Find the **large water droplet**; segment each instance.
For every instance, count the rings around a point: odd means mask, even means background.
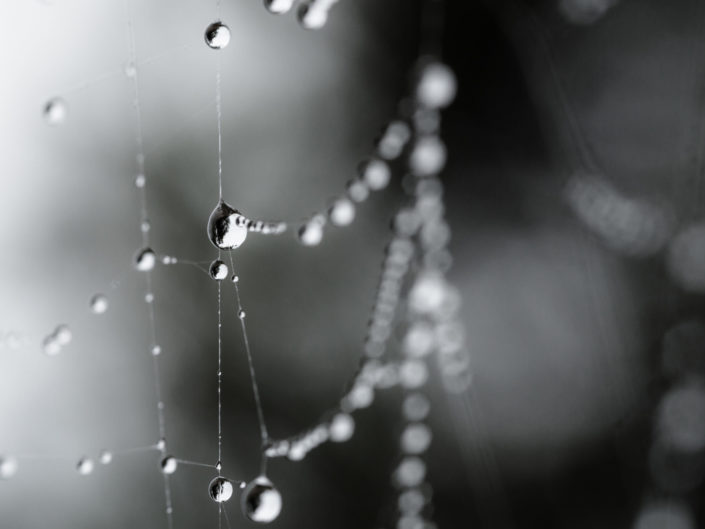
[[[62,98],[53,98],[47,102],[43,110],[44,117],[47,123],[53,126],[61,124],[65,121],[68,111],[68,105]]]
[[[247,485],[241,497],[241,507],[244,515],[252,521],[260,523],[269,523],[276,519],[281,512],[282,504],[282,498],[279,492],[265,476],[259,476]]]
[[[139,251],[135,258],[135,266],[137,270],[142,271],[149,271],[153,269],[156,263],[156,255],[152,249],[147,247]]]
[[[177,470],[178,464],[177,460],[172,456],[167,456],[162,459],[160,464],[162,472],[165,474],[173,474]]]
[[[207,226],[207,232],[209,240],[218,248],[225,250],[235,249],[242,245],[248,235],[247,219],[236,210],[221,200],[216,206],[210,215]]]
[[[103,294],[95,294],[91,299],[89,303],[91,311],[95,314],[102,314],[106,312],[108,308],[109,304],[107,296]]]
[[[228,267],[223,261],[218,259],[213,261],[210,266],[209,272],[212,279],[219,281],[223,280],[227,277],[228,273]]]
[[[219,503],[226,502],[232,497],[233,491],[233,485],[228,479],[219,476],[212,480],[209,485],[209,494],[212,500]]]
[[[208,46],[213,49],[221,49],[225,47],[229,44],[231,36],[230,30],[228,26],[219,21],[211,24],[206,28],[204,35],[205,41]]]

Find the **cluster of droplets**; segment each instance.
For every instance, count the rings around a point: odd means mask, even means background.
[[[330,10],[339,0],[304,0],[299,6],[297,13],[297,18],[301,26],[306,29],[319,29],[325,26],[328,20]],[[264,0],[264,6],[270,13],[279,15],[290,12],[297,0]]]

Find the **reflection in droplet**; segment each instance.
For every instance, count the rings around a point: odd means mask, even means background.
[[[166,456],[161,460],[160,465],[161,469],[164,474],[173,474],[177,470],[178,466],[178,461],[172,456]]]
[[[49,100],[44,107],[43,112],[45,120],[48,124],[53,126],[58,125],[64,122],[68,113],[68,105],[62,98],[54,98]]]
[[[220,249],[229,250],[237,248],[244,243],[248,233],[247,223],[247,219],[236,210],[221,200],[218,203],[210,215],[207,226],[207,231],[208,237],[212,244]]]
[[[107,311],[109,306],[109,302],[107,296],[99,293],[94,295],[91,299],[89,304],[91,311],[95,314],[102,314]]]
[[[282,506],[282,498],[279,492],[265,476],[259,476],[247,485],[241,497],[241,507],[244,515],[252,521],[260,523],[269,523],[275,520],[279,516]]]
[[[147,247],[139,251],[135,257],[134,263],[135,267],[138,271],[149,271],[153,269],[156,263],[156,255],[152,249]]]
[[[221,281],[225,279],[228,275],[228,268],[226,264],[222,260],[218,259],[219,260],[215,260],[211,263],[209,271],[211,278],[217,281]]]
[[[221,49],[225,47],[229,44],[231,36],[229,27],[221,22],[219,21],[211,24],[205,29],[204,37],[206,44],[213,49]]]
[[[232,484],[228,479],[219,476],[212,480],[209,485],[209,494],[212,500],[218,503],[226,502],[232,497],[234,489]]]

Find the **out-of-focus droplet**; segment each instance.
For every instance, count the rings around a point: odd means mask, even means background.
[[[409,126],[406,122],[397,120],[389,123],[376,143],[377,153],[382,159],[391,160],[398,158],[401,154],[405,146],[411,137],[411,130]]]
[[[388,164],[383,160],[376,158],[371,159],[361,163],[358,169],[360,177],[367,185],[369,189],[374,191],[383,189],[388,185],[391,179],[391,170]]]
[[[289,12],[293,6],[296,0],[264,0],[264,5],[267,10],[271,13],[276,14],[283,14]]]
[[[426,177],[436,175],[441,172],[445,165],[447,157],[447,151],[445,145],[437,135],[429,135],[418,138],[415,143],[409,156],[409,167],[413,175],[420,177]]]
[[[62,124],[66,119],[68,112],[68,104],[61,98],[53,98],[46,103],[43,110],[45,120],[48,124],[53,126]]]
[[[616,4],[619,0],[559,0],[558,7],[561,14],[570,23],[582,25],[588,25],[594,23],[606,14],[606,12]]]
[[[80,459],[76,466],[77,471],[81,475],[90,475],[93,471],[95,466],[94,461],[90,458],[85,457]]]
[[[58,354],[61,350],[61,346],[60,344],[53,335],[45,337],[42,343],[42,348],[44,352],[47,356],[54,356]]]
[[[138,271],[149,271],[153,269],[155,265],[157,260],[156,255],[152,249],[147,247],[139,251],[135,257],[134,263],[135,267]]]
[[[234,489],[232,484],[228,479],[219,476],[212,480],[209,485],[209,495],[214,502],[221,503],[226,502],[231,499]]]
[[[151,292],[149,292],[145,294],[144,298],[146,303],[150,304],[153,303],[154,299],[154,294]]]
[[[301,26],[306,29],[319,29],[325,26],[328,18],[328,10],[317,7],[316,3],[305,3],[300,5],[297,14],[297,18]]]
[[[406,457],[401,461],[394,474],[395,481],[400,487],[405,488],[417,487],[419,485],[424,481],[426,473],[426,466],[423,460],[417,457]]]
[[[207,45],[213,49],[223,49],[229,44],[231,36],[230,30],[228,26],[221,22],[217,21],[209,25],[204,32],[204,38]]]
[[[129,78],[134,78],[137,74],[137,68],[134,62],[132,61],[128,61],[125,65],[124,69],[125,75]]]
[[[355,207],[352,201],[346,198],[337,198],[329,208],[328,214],[331,224],[338,226],[345,226],[351,224],[355,217]]]
[[[408,356],[416,358],[424,357],[431,353],[436,341],[433,327],[428,322],[420,321],[410,326],[405,335],[402,342],[402,351]]]
[[[400,444],[403,452],[409,454],[421,454],[427,450],[431,443],[432,437],[432,433],[430,429],[426,424],[420,423],[416,423],[414,424],[409,424],[404,430],[400,438]]]
[[[149,220],[145,219],[140,224],[140,229],[142,233],[146,233],[150,231],[151,227],[151,224]]]
[[[677,234],[670,244],[668,255],[668,269],[675,282],[685,290],[697,293],[705,293],[705,222],[699,222],[685,228]]]
[[[409,293],[409,307],[414,312],[425,315],[438,315],[442,310],[447,297],[447,283],[441,274],[433,272],[424,272],[418,275]]]
[[[420,70],[416,87],[416,99],[422,106],[433,109],[438,109],[446,107],[454,100],[457,89],[457,83],[455,75],[449,66],[439,62],[436,61],[425,64]]]
[[[159,345],[153,345],[151,349],[151,354],[154,356],[158,356],[161,354],[162,350],[161,346]]]
[[[99,455],[99,462],[104,465],[106,465],[111,463],[113,458],[113,454],[109,451],[107,450],[103,450]]]
[[[135,178],[134,182],[136,187],[141,189],[145,187],[146,183],[146,177],[145,175],[140,173],[135,176]]]
[[[355,428],[355,423],[353,418],[350,414],[344,413],[339,413],[334,416],[329,426],[330,440],[334,442],[344,442],[348,440],[353,436]]]
[[[346,186],[347,194],[350,199],[354,202],[360,203],[366,200],[369,195],[369,189],[365,183],[360,178],[356,178],[349,181]]]
[[[322,241],[325,221],[322,215],[317,215],[300,227],[297,234],[299,242],[305,246],[316,246]]]
[[[219,459],[216,463],[215,468],[219,473],[222,469],[222,463]]]
[[[401,364],[399,371],[399,378],[402,386],[409,389],[415,389],[424,385],[428,378],[428,369],[426,365],[423,361],[415,360],[407,360]]]
[[[223,261],[218,259],[219,260],[215,260],[211,263],[209,271],[211,278],[217,281],[221,281],[225,279],[228,275],[228,267]]]
[[[699,380],[687,380],[670,390],[664,397],[659,407],[658,418],[659,433],[665,443],[677,450],[688,453],[697,452],[705,449],[705,420],[705,385]]]
[[[173,474],[177,470],[178,466],[178,461],[172,456],[167,456],[162,459],[160,463],[161,471],[165,474]]]
[[[398,507],[400,512],[408,515],[411,514],[417,514],[421,512],[426,504],[426,500],[425,496],[421,490],[414,488],[403,491],[399,496],[398,501]]]
[[[54,331],[53,335],[58,344],[62,346],[68,345],[72,340],[73,336],[72,332],[68,326],[63,324],[56,327]]]
[[[639,514],[634,524],[634,529],[695,529],[695,525],[693,516],[689,508],[683,503],[679,501],[664,501],[645,506]]]
[[[241,507],[244,515],[252,521],[260,523],[269,523],[275,520],[279,516],[282,506],[282,499],[281,495],[268,478],[264,476],[259,476],[247,485],[241,497]]]
[[[102,314],[107,311],[109,306],[109,302],[107,296],[99,293],[94,295],[91,299],[89,304],[91,311],[95,314]]]
[[[348,394],[347,399],[354,410],[357,409],[369,407],[372,403],[374,399],[374,389],[366,384],[356,384]]]
[[[10,456],[0,456],[0,479],[7,480],[13,477],[17,472],[19,466],[17,460]]]
[[[224,250],[229,250],[237,248],[243,244],[248,234],[247,219],[236,210],[221,200],[216,206],[210,215],[207,226],[207,231],[208,237],[212,244],[218,248]]]
[[[663,367],[667,375],[677,377],[693,373],[705,375],[705,337],[705,326],[701,321],[689,320],[677,324],[665,333],[662,345]]]

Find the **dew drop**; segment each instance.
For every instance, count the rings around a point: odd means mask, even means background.
[[[56,327],[54,331],[53,335],[57,343],[62,346],[67,345],[71,342],[73,337],[72,333],[70,329],[67,325],[63,324]]]
[[[107,296],[99,293],[93,296],[90,301],[90,307],[91,311],[95,314],[103,314],[108,310],[109,304]]]
[[[457,83],[456,78],[452,70],[445,64],[438,62],[431,62],[422,67],[420,72],[416,89],[416,97],[419,103],[427,108],[436,109],[447,107],[454,100],[457,89]]]
[[[419,388],[425,384],[428,378],[428,369],[426,365],[423,361],[413,360],[408,360],[403,362],[399,371],[400,382],[403,387],[411,389]]]
[[[157,442],[156,447],[157,449],[161,451],[165,450],[166,446],[166,439],[164,438],[162,438]]]
[[[409,157],[409,167],[411,171],[415,176],[424,177],[435,175],[439,173],[445,165],[447,156],[446,147],[439,137],[434,135],[429,135],[418,139],[414,145]]]
[[[259,476],[247,485],[241,497],[241,507],[244,515],[252,521],[260,523],[269,523],[275,520],[281,512],[282,504],[282,498],[280,493],[273,485],[269,479],[264,476]]]
[[[160,346],[158,345],[154,345],[151,349],[151,354],[154,356],[158,356],[161,354],[162,350]]]
[[[124,71],[125,75],[129,78],[133,78],[135,77],[137,73],[137,69],[135,64],[133,61],[129,61],[125,64]]]
[[[109,451],[108,450],[104,450],[100,453],[99,458],[99,462],[104,465],[110,464],[111,463],[113,458],[113,454]]]
[[[430,409],[430,403],[426,396],[420,393],[413,393],[406,397],[403,403],[403,414],[406,419],[412,421],[419,421],[424,419],[428,416]]]
[[[347,226],[355,219],[355,207],[352,201],[347,198],[339,198],[329,207],[328,215],[332,225],[339,226]]]
[[[401,493],[398,499],[398,505],[399,511],[407,515],[418,514],[424,507],[426,503],[426,499],[422,491],[418,489],[409,489]]]
[[[370,189],[375,191],[383,189],[389,184],[391,177],[391,171],[388,164],[381,159],[373,158],[360,164],[358,171],[360,176]]]
[[[219,249],[228,250],[237,248],[244,243],[248,233],[247,224],[247,219],[236,210],[221,200],[216,206],[210,215],[207,226],[207,232],[209,240]]]
[[[151,303],[154,301],[154,294],[150,292],[149,292],[147,293],[146,293],[144,298],[146,303],[150,304]]]
[[[426,474],[426,466],[423,460],[417,457],[408,457],[403,459],[395,472],[395,479],[398,484],[403,487],[416,487],[422,483]]]
[[[149,232],[151,228],[151,224],[149,220],[143,220],[140,225],[140,228],[143,233],[145,233]]]
[[[432,437],[432,433],[429,427],[423,423],[409,424],[402,433],[400,440],[401,447],[403,452],[409,454],[421,454],[427,450],[431,443]]]
[[[146,177],[145,175],[140,173],[141,174],[136,175],[134,183],[137,188],[144,188],[146,184]]]
[[[219,473],[222,469],[222,463],[219,459],[219,462],[218,460],[215,466],[215,468]]]
[[[306,246],[316,246],[322,241],[323,235],[324,221],[322,216],[316,216],[300,227],[298,233],[297,233],[300,243]]]
[[[232,275],[231,277],[231,281],[234,283],[239,283],[239,276],[237,275]]]
[[[223,261],[218,259],[219,260],[215,260],[211,263],[209,271],[211,278],[217,281],[221,281],[225,279],[228,275],[228,267]]]
[[[360,178],[356,178],[349,181],[346,186],[347,196],[353,201],[359,203],[364,201],[368,198],[369,194],[369,189],[365,183]]]
[[[49,356],[55,356],[61,351],[61,347],[60,343],[56,340],[54,336],[47,336],[42,343],[42,348],[45,354]]]
[[[160,465],[161,467],[161,471],[165,474],[173,474],[177,470],[178,464],[177,459],[170,455],[165,457],[161,461]]]
[[[232,484],[228,479],[219,476],[212,480],[209,485],[209,494],[212,500],[218,503],[226,502],[231,499],[234,489]]]
[[[77,471],[81,475],[88,475],[92,473],[94,469],[94,461],[89,458],[85,457],[80,459],[76,466]]]
[[[156,255],[152,249],[147,247],[139,251],[135,258],[134,262],[135,266],[138,271],[149,271],[153,269],[156,263]]]
[[[271,13],[276,14],[282,14],[286,13],[292,9],[295,0],[264,0],[264,5],[267,10]]]
[[[306,3],[308,4],[301,4],[297,13],[297,18],[301,26],[306,29],[320,29],[326,24],[328,17],[327,10],[319,7],[314,4]]]
[[[62,98],[53,98],[46,103],[43,110],[44,117],[47,124],[54,126],[62,124],[66,119],[68,111],[68,105]]]
[[[230,30],[228,26],[219,21],[211,24],[206,28],[204,35],[205,41],[208,46],[213,49],[223,49],[229,44],[231,36]]]
[[[246,314],[244,310],[240,309],[238,313],[238,318],[242,320],[244,320],[246,316]]]
[[[344,442],[348,440],[353,436],[355,428],[355,423],[353,418],[350,414],[344,413],[339,413],[333,417],[329,427],[329,432],[331,441],[336,442]]]
[[[17,473],[18,467],[18,463],[16,459],[12,457],[8,456],[0,456],[0,479],[7,480],[13,477]]]

